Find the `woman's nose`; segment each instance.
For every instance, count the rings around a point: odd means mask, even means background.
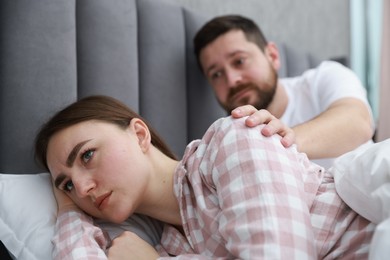
[[[80,198],[84,198],[88,196],[92,190],[96,187],[95,181],[88,176],[82,176],[84,177],[79,176],[78,178],[73,178],[73,184],[76,191],[76,195]]]

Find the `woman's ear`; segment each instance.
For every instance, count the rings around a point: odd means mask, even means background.
[[[274,42],[269,42],[265,48],[265,54],[268,59],[272,65],[275,70],[278,71],[280,67],[280,60],[278,48]]]
[[[138,142],[142,151],[145,152],[150,148],[151,144],[151,135],[149,130],[146,124],[141,119],[137,118],[133,118],[130,122],[129,127],[132,132],[135,133],[138,139]]]

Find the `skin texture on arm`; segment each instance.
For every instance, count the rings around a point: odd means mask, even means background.
[[[108,260],[120,260],[124,259],[131,260],[131,259],[138,260],[157,259],[159,256],[155,249],[149,244],[135,234],[131,232],[126,231],[121,235],[114,239],[112,245],[108,251]]]
[[[353,98],[344,98],[335,102],[326,110],[314,119],[300,125],[293,127],[296,137],[296,142],[299,150],[306,153],[310,159],[316,159],[330,157],[335,157],[352,150],[371,139],[373,135],[373,129],[370,114],[366,105],[360,100]]]
[[[315,118],[302,124],[296,126],[291,129],[278,120],[269,121],[268,127],[272,127],[275,131],[269,130],[273,134],[278,133],[283,137],[282,142],[286,148],[295,142],[299,151],[307,154],[310,159],[317,159],[331,157],[335,157],[353,149],[366,142],[373,136],[373,129],[370,114],[366,105],[360,100],[353,98],[344,98],[335,102],[326,110]],[[249,116],[246,121],[246,125],[252,127],[261,124],[266,123],[264,110],[258,110],[252,106],[248,105],[239,107],[240,114],[236,112],[237,109],[232,111],[232,115],[235,117]]]

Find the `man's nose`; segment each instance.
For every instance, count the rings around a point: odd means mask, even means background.
[[[231,88],[237,87],[238,85],[242,84],[242,76],[240,72],[234,69],[229,69],[225,71],[226,75],[227,85]]]

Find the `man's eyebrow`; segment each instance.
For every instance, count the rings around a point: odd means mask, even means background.
[[[234,51],[229,53],[225,56],[228,58],[234,57],[236,55],[240,53],[244,53],[244,51],[242,50],[236,50]],[[205,75],[208,75],[212,69],[213,71],[213,69],[218,66],[216,64],[212,64],[212,65],[208,67],[205,71],[206,72]]]
[[[240,49],[236,49],[238,50],[232,51],[232,52],[227,54],[228,59],[229,58],[233,57],[238,54],[245,53],[247,52],[245,51]]]
[[[66,159],[66,164],[69,168],[73,166],[75,160],[77,155],[81,148],[84,144],[90,141],[91,140],[88,140],[81,142],[76,145],[71,151],[68,156],[67,161]]]
[[[212,65],[208,68],[207,69],[205,72],[206,77],[210,72],[211,71],[217,66],[214,64]]]

